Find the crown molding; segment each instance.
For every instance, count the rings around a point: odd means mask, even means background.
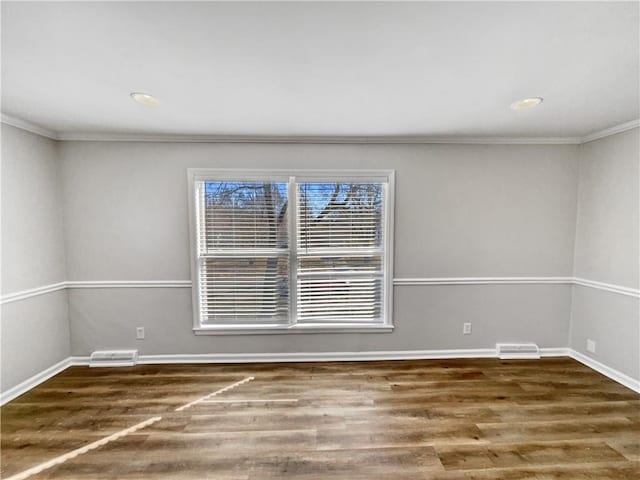
[[[624,132],[632,129],[640,127],[640,119],[636,119],[631,121],[620,124],[609,128],[594,132],[590,134],[583,137],[582,138],[580,143],[582,144],[586,143],[609,136]]]
[[[69,132],[59,134],[59,140],[66,141],[98,141],[121,142],[154,142],[177,143],[248,143],[271,144],[490,144],[516,144],[520,145],[537,144],[580,144],[580,137],[464,137],[396,136],[285,136],[233,135],[229,136],[211,135],[159,135],[137,134],[116,134]]]
[[[60,139],[57,133],[35,124],[25,120],[3,113],[1,115],[1,122],[26,131],[55,140],[59,140]]]
[[[640,127],[640,118],[582,136],[566,137],[497,137],[457,136],[312,136],[216,135],[137,134],[70,132],[56,132],[19,118],[2,113],[1,122],[54,140],[65,141],[141,142],[184,143],[248,143],[271,144],[453,144],[498,145],[579,145],[629,130]]]

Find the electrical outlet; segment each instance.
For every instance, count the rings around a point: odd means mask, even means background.
[[[140,340],[143,340],[145,337],[145,328],[143,327],[137,327],[136,330],[136,338]]]
[[[588,352],[595,353],[596,351],[596,343],[594,340],[588,339],[587,338],[586,347]]]
[[[463,323],[463,334],[466,335],[470,335],[471,333],[471,328],[472,324],[470,323]]]

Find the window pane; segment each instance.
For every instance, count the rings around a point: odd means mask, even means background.
[[[287,323],[289,306],[288,256],[272,256],[270,257],[240,258],[207,258],[201,260],[200,275],[200,291],[202,323],[218,324],[223,323],[239,324],[246,323]]]
[[[379,183],[354,183],[307,182],[298,184],[297,243],[298,253],[296,300],[298,323],[381,323],[383,319],[384,251],[383,224],[385,184]]]
[[[359,323],[363,322],[368,323],[376,322],[381,319],[382,305],[382,278],[344,277],[334,277],[328,276],[299,277],[297,289],[298,322],[306,322],[319,323],[326,322]]]
[[[382,256],[376,256],[365,255],[361,256],[346,256],[340,257],[301,256],[299,260],[298,274],[307,276],[312,275],[320,275],[328,273],[339,274],[359,273],[366,274],[382,274]]]
[[[288,183],[237,181],[206,181],[199,184],[198,240],[199,250],[199,289],[201,324],[279,324],[288,322],[289,300],[288,220],[287,209]]]
[[[199,326],[204,327],[243,327],[276,325],[294,330],[298,323],[302,329],[312,326],[382,326],[387,323],[385,294],[390,293],[386,246],[388,175],[369,174],[342,182],[340,171],[331,176],[326,172],[304,172],[306,181],[298,182],[295,176],[273,175],[280,181],[195,179],[197,198],[195,204],[197,267],[197,291],[199,302]],[[289,191],[289,185],[295,185],[295,191]]]
[[[288,183],[232,181],[218,182],[206,181],[201,188],[201,211],[200,246],[201,252],[232,249],[286,249],[288,245],[287,198]]]
[[[383,244],[382,221],[384,184],[366,183],[300,183],[298,189],[298,249],[303,252],[330,249],[372,249],[381,248]]]

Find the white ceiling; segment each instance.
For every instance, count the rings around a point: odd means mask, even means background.
[[[182,2],[40,3],[3,1],[2,6],[2,112],[54,131],[66,133],[213,135],[507,137],[576,137],[639,118],[639,3],[630,2],[325,3],[244,3]],[[515,112],[508,108],[512,100],[541,95],[545,103],[532,110]],[[150,92],[159,98],[162,106],[152,109],[135,103],[128,97],[131,91]]]

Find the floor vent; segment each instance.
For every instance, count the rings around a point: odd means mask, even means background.
[[[540,352],[538,346],[532,343],[525,344],[496,344],[499,359],[540,359]]]
[[[89,365],[91,367],[118,367],[133,366],[137,364],[138,356],[138,350],[114,350],[112,351],[94,351],[91,355]]]

